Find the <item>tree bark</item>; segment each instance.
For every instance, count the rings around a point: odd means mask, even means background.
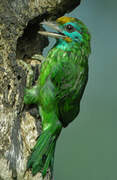
[[[39,74],[38,69],[39,62],[30,59],[31,56],[37,53],[41,54],[43,50],[48,44],[48,40],[44,37],[41,36],[36,32],[41,28],[39,24],[42,20],[54,19],[61,16],[65,14],[64,13],[72,11],[74,8],[80,4],[80,0],[70,1],[72,0],[10,0],[1,0],[0,5],[0,180],[37,180],[35,179],[42,180],[41,173],[38,173],[34,178],[28,170],[25,174],[27,159],[35,143],[37,138],[41,131],[41,120],[38,113],[36,106],[24,106],[23,98],[24,94],[24,90],[26,83],[28,72],[18,63],[19,59],[24,60],[27,64],[31,64],[32,69],[34,73],[33,85],[37,79]],[[45,179],[51,180],[51,174],[49,171]]]

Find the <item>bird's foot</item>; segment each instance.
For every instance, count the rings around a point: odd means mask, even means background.
[[[20,59],[17,60],[18,65],[22,66],[22,67],[27,73],[26,83],[26,87],[29,88],[32,86],[33,78],[33,71],[31,65],[26,63],[24,60]]]
[[[40,63],[45,60],[45,57],[39,54],[36,54],[32,56],[31,59],[39,61]]]

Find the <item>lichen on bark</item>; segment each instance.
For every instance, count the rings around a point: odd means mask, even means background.
[[[36,179],[40,180],[43,178],[39,172],[36,176],[32,177],[31,172],[29,171],[25,173],[27,160],[31,150],[35,143],[37,138],[41,131],[41,120],[36,107],[32,106],[26,107],[23,102],[24,90],[26,83],[28,73],[18,62],[19,58],[23,60],[27,63],[30,64],[34,73],[33,84],[36,81],[39,74],[38,70],[39,62],[30,59],[32,55],[37,54],[37,53],[41,54],[43,50],[48,44],[48,40],[44,37],[40,36],[37,32],[40,28],[40,22],[46,19],[55,19],[60,16],[64,15],[64,13],[72,11],[74,8],[80,4],[80,0],[71,1],[71,0],[10,0],[12,1],[5,0],[1,0],[0,5],[0,168],[0,180],[11,180],[15,179],[20,180],[36,180]],[[47,180],[51,180],[51,173],[49,172],[45,178]]]

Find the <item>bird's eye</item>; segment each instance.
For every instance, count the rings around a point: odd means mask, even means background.
[[[74,27],[70,24],[69,24],[65,26],[67,27],[66,28],[67,32],[71,32],[70,33],[75,31]]]

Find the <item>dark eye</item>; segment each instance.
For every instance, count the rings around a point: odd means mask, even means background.
[[[70,24],[69,24],[65,26],[67,27],[66,28],[67,32],[71,32],[70,33],[75,31],[74,27]]]

